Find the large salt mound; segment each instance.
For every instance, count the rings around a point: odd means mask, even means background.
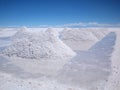
[[[84,29],[75,29],[71,28],[73,29],[69,28],[65,28],[61,33],[61,38],[63,41],[65,43],[74,50],[87,50],[88,49],[98,41],[98,39],[91,33],[93,32],[88,31],[90,30]]]
[[[73,56],[76,54],[67,46],[58,38],[58,34],[57,31],[53,30],[49,28],[48,30],[38,31],[36,32],[31,30],[27,30],[29,29],[25,27],[21,28],[12,38],[13,39],[13,43],[3,51],[4,54],[10,56],[15,56],[23,58],[37,59],[44,58],[62,58],[72,56]]]

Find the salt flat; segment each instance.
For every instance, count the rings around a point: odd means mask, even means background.
[[[20,37],[16,33],[16,32],[21,30],[21,28],[6,28],[2,29],[1,27],[0,32],[0,86],[0,90],[17,90],[15,89],[22,90],[105,90],[119,90],[120,88],[119,65],[119,33],[120,33],[119,28],[82,28],[84,29],[78,28],[59,28],[50,28],[54,31],[55,29],[59,34],[56,40],[61,42],[59,47],[55,44],[56,46],[52,47],[52,49],[55,53],[48,54],[55,58],[50,58],[43,57],[44,55],[41,57],[37,58],[23,57],[23,54],[19,55],[22,51],[18,49],[21,47],[26,47],[26,44],[20,44],[19,48],[18,46],[15,53],[12,49],[12,52],[7,53],[10,51],[5,48],[7,48],[11,45],[13,45],[14,38],[19,39],[23,38],[24,39],[21,33]],[[40,42],[37,40],[39,40],[39,34],[38,32],[42,32],[40,34],[41,34],[47,30],[47,28],[29,28],[29,30],[33,33],[29,36],[28,40],[32,40],[33,38],[31,37],[34,37],[38,42],[33,43],[36,45],[40,45],[42,44],[45,49],[43,49],[44,50],[46,50],[45,45],[48,44],[48,47],[50,43],[43,43],[43,41],[45,41],[47,36],[42,35],[42,40],[40,37]],[[24,51],[24,55],[31,55],[29,51]],[[49,37],[48,39],[51,38],[51,32],[47,32]],[[69,54],[72,55],[71,52],[76,53],[75,55],[69,57]],[[61,49],[60,48],[68,48],[71,50],[65,49],[64,49],[59,53]],[[38,55],[35,55],[35,57],[42,55],[42,54],[39,53]],[[62,58],[58,57],[55,57],[55,55],[60,56],[62,56]],[[38,33],[38,35],[35,35],[35,33]],[[27,35],[29,34],[25,34],[25,38]],[[6,50],[5,54],[3,51]],[[55,36],[52,40],[56,38]],[[42,53],[42,48],[40,51]],[[61,54],[64,53],[64,56]],[[39,42],[40,44],[36,44]],[[14,35],[16,34],[17,36]],[[17,46],[19,45],[18,43]]]

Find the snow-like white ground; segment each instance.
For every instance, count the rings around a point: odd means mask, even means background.
[[[13,56],[10,57],[2,54],[0,56],[0,90],[119,90],[120,88],[120,62],[119,58],[120,50],[119,51],[120,39],[119,35],[120,33],[119,28],[88,28],[82,29],[64,28],[66,29],[60,28],[53,28],[53,32],[55,30],[59,32],[59,40],[61,40],[66,44],[65,47],[69,47],[77,54],[72,59],[68,57],[64,56],[62,57],[64,58],[55,58],[43,59],[39,58],[35,59],[28,58],[24,58]],[[24,37],[19,37],[19,35],[15,36],[15,33],[21,29],[19,28],[0,28],[0,52],[2,52],[13,43],[13,38],[18,39]],[[28,29],[34,33],[39,32],[43,33],[48,29],[46,28],[30,28]],[[62,69],[58,68],[59,66],[63,66]],[[59,50],[54,49],[57,53]],[[52,48],[56,48],[55,46]],[[44,39],[43,35],[42,38]],[[38,37],[37,34],[36,37]],[[51,36],[50,34],[49,37]],[[67,49],[66,52],[67,54]]]

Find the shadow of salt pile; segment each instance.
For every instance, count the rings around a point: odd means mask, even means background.
[[[8,58],[1,56],[0,57],[0,72],[7,73],[12,75],[16,77],[22,78],[26,79],[24,78],[28,79],[26,78],[37,78],[43,76],[42,74],[34,74],[26,72],[24,70],[17,66],[9,60],[8,59]]]
[[[61,82],[67,84],[76,85],[81,87],[86,88],[90,90],[97,90],[104,87],[104,84],[108,78],[109,75],[111,70],[111,65],[110,56],[113,51],[113,47],[115,43],[116,39],[116,34],[114,32],[110,32],[109,34],[105,36],[102,40],[98,42],[87,51],[78,51],[77,56],[70,61],[72,62],[70,62],[66,65],[64,67],[59,73],[57,77],[59,82]]]

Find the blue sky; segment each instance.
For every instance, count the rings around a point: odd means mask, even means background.
[[[90,22],[107,23],[111,23],[115,24],[116,23],[120,23],[120,0],[0,0],[0,26],[24,26],[22,25],[30,26],[49,25],[61,25],[70,23],[74,23],[85,22],[83,23]]]

